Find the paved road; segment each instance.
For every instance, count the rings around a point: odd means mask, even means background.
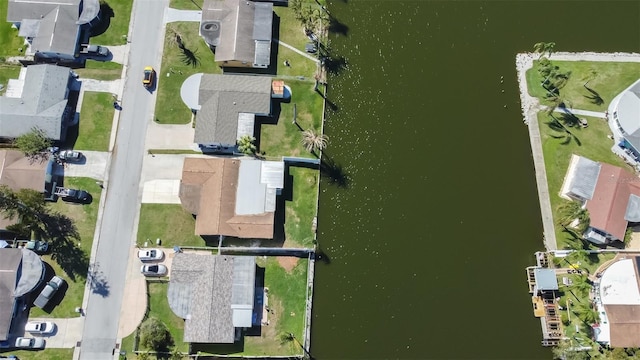
[[[153,112],[153,95],[142,87],[141,76],[144,66],[151,65],[158,68],[156,61],[162,48],[162,34],[164,12],[168,5],[168,0],[136,0],[134,4],[133,21],[130,38],[131,48],[122,101],[122,108],[108,177],[105,182],[107,192],[102,222],[99,232],[97,250],[92,267],[95,279],[101,286],[90,292],[86,310],[86,317],[79,359],[94,360],[112,359],[118,333],[119,323],[118,315],[122,305],[127,265],[134,236],[134,231],[138,210],[138,197],[146,128]]]

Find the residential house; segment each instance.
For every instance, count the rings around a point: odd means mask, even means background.
[[[172,261],[171,274],[167,296],[170,308],[178,316],[185,319],[183,341],[191,343],[232,343],[239,339],[243,328],[251,328],[254,323],[253,319],[259,317],[254,315],[256,265],[254,256],[241,256],[207,255],[188,253],[177,253]]]
[[[618,147],[623,151],[622,155],[629,159],[637,165],[640,160],[640,79],[634,83],[615,97],[611,102],[608,109],[608,121]]]
[[[43,192],[45,187],[45,164],[40,162],[34,162],[25,157],[23,153],[15,150],[0,150],[0,185],[4,185],[15,191],[22,189],[32,189],[39,192]],[[6,218],[0,214],[0,232],[5,229],[10,225],[15,224],[17,220],[16,218],[12,219]]]
[[[272,102],[271,78],[260,76],[203,74],[200,81],[198,100],[200,107],[197,113],[194,141],[202,147],[212,147],[234,149],[238,139],[245,135],[254,136],[256,117],[270,115]]]
[[[39,256],[30,250],[17,248],[0,248],[0,341],[5,341],[14,336],[21,336],[24,332],[24,327],[14,329],[14,325],[19,321],[16,321],[29,306],[29,294],[35,290],[44,279],[45,271],[45,266]]]
[[[573,154],[561,192],[561,196],[567,199],[580,201],[584,204],[589,214],[590,224],[584,235],[585,239],[597,244],[606,244],[612,241],[624,241],[626,230],[629,222],[634,223],[640,222],[640,178],[626,170],[606,163],[600,163]]]
[[[8,0],[8,6],[7,21],[12,22],[19,30],[19,36],[25,37],[31,46],[29,51],[39,57],[57,60],[74,60],[78,51],[78,44],[81,39],[88,38],[87,33],[91,26],[99,21],[100,4],[98,0]]]
[[[270,65],[273,15],[273,4],[268,2],[256,2],[248,0],[205,0],[203,6],[200,27],[200,34],[215,53],[215,61],[222,67],[237,67],[266,68]]]
[[[640,347],[640,257],[636,256],[621,257],[608,267],[594,286],[595,290],[594,302],[600,318],[599,323],[593,326],[595,341],[612,347],[631,348]]]
[[[0,138],[16,138],[29,132],[36,127],[41,129],[49,139],[64,141],[67,132],[67,128],[74,120],[75,111],[68,104],[70,82],[72,78],[69,68],[52,65],[32,65],[27,67],[20,79],[10,81],[5,95],[0,98]]]
[[[191,213],[196,215],[195,235],[221,235],[242,238],[273,239],[274,235],[274,227],[277,198],[284,185],[284,161],[265,161],[248,158],[231,158],[213,157],[201,158],[190,157],[185,158],[179,192],[179,196],[183,207]]]

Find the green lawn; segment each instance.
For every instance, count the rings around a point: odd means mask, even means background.
[[[188,10],[201,10],[203,5],[204,0],[170,0],[169,8],[170,7],[175,9]]]
[[[0,64],[0,84],[5,87],[0,91],[0,95],[4,94],[5,91],[8,85],[8,81],[11,79],[17,79],[19,75],[21,67],[20,65]]]
[[[176,22],[167,24],[162,62],[162,68],[158,70],[157,77],[158,92],[155,113],[156,121],[161,124],[185,124],[191,122],[191,111],[182,101],[181,97],[177,96],[184,81],[191,75],[197,73],[220,74],[221,70],[214,61],[214,56],[208,46],[198,34],[199,28],[199,23],[189,22]],[[186,62],[182,52],[175,42],[175,33],[180,34],[186,48],[193,52],[197,65],[193,66]]]
[[[560,90],[560,95],[571,101],[573,109],[580,109],[604,112],[614,97],[637,80],[640,73],[640,63],[600,62],[572,61],[551,61],[554,65],[559,66],[561,72],[571,71],[571,76],[565,87]],[[540,85],[543,79],[537,71],[537,60],[532,69],[528,70],[526,74],[529,93],[533,96],[542,99],[547,91]],[[593,96],[582,86],[588,81],[588,87],[597,93],[602,98],[603,102],[599,106],[586,96]]]
[[[141,207],[138,229],[137,242],[141,247],[148,238],[151,243],[155,243],[155,239],[161,238],[162,242],[162,246],[170,248],[176,245],[183,246],[206,246],[205,241],[200,237],[195,234],[195,221],[194,217],[183,209],[181,205],[177,204],[142,204]]]
[[[106,62],[103,61],[87,60],[84,68],[75,70],[78,75],[80,76],[80,80],[89,78],[90,79],[103,80],[108,81],[120,79],[122,74],[122,65],[117,63],[108,61]]]
[[[313,247],[314,234],[312,230],[312,226],[313,218],[317,215],[316,211],[316,207],[318,195],[318,188],[317,186],[319,174],[318,170],[290,166],[289,171],[293,181],[293,200],[285,202],[286,212],[285,227],[286,241],[290,247]]]
[[[21,360],[69,360],[73,358],[74,348],[65,349],[51,348],[46,348],[45,350],[39,351],[27,351],[23,350],[19,351],[11,351],[4,353],[0,353],[0,356],[4,356],[15,355]]]
[[[8,1],[0,1],[0,57],[6,58],[12,56],[23,56],[26,49],[24,42],[24,38],[18,36],[18,29],[13,28],[11,23],[6,21],[8,12]],[[18,48],[23,48],[21,53]]]
[[[292,98],[290,103],[281,103],[281,108],[277,124],[261,124],[260,146],[258,150],[268,157],[292,156],[313,158],[314,156],[304,149],[301,142],[302,137],[300,128],[304,130],[309,129],[313,129],[319,133],[322,125],[323,97],[313,90],[314,82],[294,80],[285,80],[285,84],[291,88]],[[297,112],[296,122],[300,127],[293,123],[293,116],[294,106]]]
[[[131,0],[101,0],[101,12],[103,19],[102,23],[94,27],[96,30],[90,41],[92,44],[107,45],[121,45],[126,44],[126,35],[128,35],[129,25],[133,1]]]
[[[114,112],[112,94],[99,92],[85,92],[81,109],[77,139],[73,148],[80,150],[108,151]]]
[[[607,122],[602,119],[586,117],[589,124],[589,128],[569,128],[580,142],[580,146],[575,140],[563,145],[564,140],[551,137],[561,135],[557,132],[552,130],[547,126],[549,116],[540,111],[538,118],[548,183],[553,215],[557,219],[560,205],[565,201],[559,195],[572,153],[583,156],[595,161],[603,162],[622,167],[633,172],[634,171],[610,150],[614,143],[606,137],[610,132]],[[558,248],[562,249],[571,238],[556,224],[556,233]]]
[[[149,305],[149,317],[155,317],[164,322],[169,329],[173,338],[177,349],[182,352],[188,352],[188,344],[182,342],[184,330],[184,320],[175,315],[169,306],[167,297],[168,283],[147,282]]]
[[[279,40],[288,44],[304,52],[304,45],[310,41],[305,34],[301,22],[296,19],[294,12],[290,7],[274,7],[273,10],[279,18]],[[319,9],[314,0],[301,0],[302,7],[311,7],[311,9]]]
[[[81,306],[84,293],[84,288],[94,234],[101,191],[93,178],[65,178],[64,187],[87,190],[93,197],[93,202],[88,205],[71,204],[59,200],[55,203],[50,204],[51,208],[65,215],[73,220],[80,237],[80,242],[72,241],[54,244],[54,249],[52,255],[42,256],[43,260],[52,267],[56,275],[63,277],[69,285],[61,302],[49,314],[36,307],[31,308],[31,317],[45,316],[49,317],[76,317],[75,308]]]

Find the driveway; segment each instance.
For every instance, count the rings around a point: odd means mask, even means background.
[[[65,163],[64,169],[61,167],[57,167],[56,173],[61,176],[76,177],[87,177],[102,181],[105,178],[106,166],[109,160],[110,155],[108,152],[88,151],[82,151],[85,158],[83,163]]]
[[[195,130],[191,124],[179,125],[161,125],[153,122],[149,124],[146,135],[145,144],[145,149],[172,149],[199,150],[198,146],[194,142],[194,138]]]
[[[49,336],[42,336],[46,341],[46,348],[74,348],[81,339],[84,322],[84,317],[79,317],[75,318],[61,318],[57,319],[53,318],[30,318],[29,321],[53,321],[56,325],[56,330],[54,334]]]
[[[178,154],[167,154],[161,155],[147,154],[144,159],[142,173],[143,192],[142,197],[142,203],[150,203],[181,204],[178,195],[184,159],[188,155]]]

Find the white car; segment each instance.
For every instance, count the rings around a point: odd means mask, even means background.
[[[70,162],[76,162],[81,160],[83,156],[81,152],[73,150],[64,150],[60,152],[59,151],[58,157],[60,160]]]
[[[46,341],[42,338],[34,338],[18,337],[15,342],[15,347],[17,348],[28,349],[44,349]]]
[[[164,252],[160,249],[140,249],[138,252],[138,256],[141,261],[158,261],[163,259],[164,257]]]
[[[43,322],[39,321],[29,321],[25,327],[25,331],[34,334],[50,334],[54,332],[56,326],[53,322],[47,321]]]
[[[141,273],[146,276],[165,276],[167,273],[167,268],[165,265],[161,264],[146,264],[141,266]]]

